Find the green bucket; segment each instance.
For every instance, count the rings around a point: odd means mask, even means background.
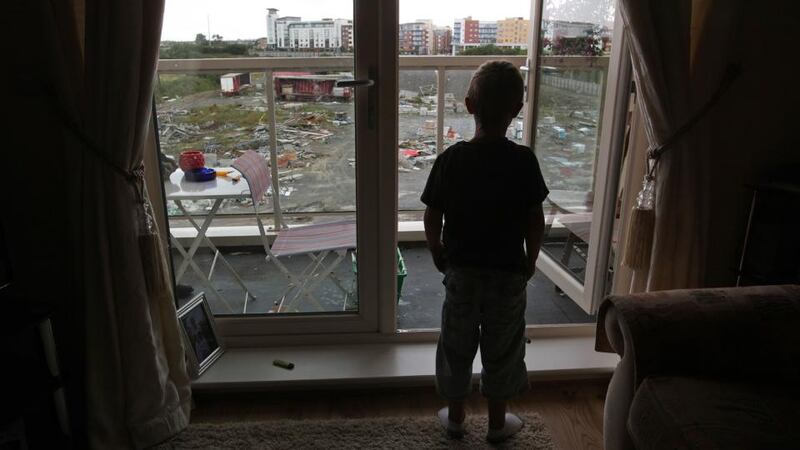
[[[407,275],[407,269],[401,252],[399,248],[396,249],[397,269],[397,299],[398,303],[402,294],[402,289],[405,279]],[[353,274],[357,277],[358,270],[357,269],[357,257],[355,251],[351,253],[351,261]]]

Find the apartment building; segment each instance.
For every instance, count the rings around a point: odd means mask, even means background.
[[[481,44],[494,44],[497,40],[497,36],[498,26],[497,22],[491,21],[478,21],[478,42]]]
[[[277,34],[276,29],[276,25],[278,9],[272,8],[268,8],[267,21],[267,31],[266,44],[267,48],[275,48],[277,44],[277,39],[276,41]]]
[[[452,51],[452,31],[450,27],[445,26],[443,27],[434,27],[434,34],[433,47],[432,54],[450,54]]]
[[[349,52],[353,46],[353,30],[352,20],[326,18],[316,21],[304,21],[298,16],[292,16],[278,17],[278,9],[268,7],[266,20],[267,38],[267,48],[276,49],[340,49]]]
[[[351,21],[347,21],[349,22],[341,25],[341,47],[343,51],[347,52],[351,52],[353,49],[353,25]]]
[[[480,43],[479,36],[479,21],[474,19],[470,16],[465,18],[454,20],[452,43],[461,45],[466,44],[476,44]]]
[[[552,41],[561,38],[571,38],[585,36],[592,33],[594,30],[595,25],[587,22],[577,22],[557,20],[549,21],[545,20],[543,23],[544,36]]]
[[[530,28],[530,20],[519,17],[515,17],[513,18],[507,18],[497,22],[497,38],[496,42],[499,44],[522,45],[527,45]]]
[[[350,21],[343,19],[335,19],[325,18],[318,21],[301,21],[288,24],[289,44],[289,49],[342,49],[342,26],[347,25]]]
[[[434,28],[431,20],[416,20],[418,21],[407,23],[403,23],[399,25],[399,48],[401,54],[418,55],[427,55],[433,53],[434,45]]]
[[[275,18],[275,48],[279,48],[284,49],[289,48],[289,25],[302,21],[301,18],[297,16],[285,16],[287,17]]]

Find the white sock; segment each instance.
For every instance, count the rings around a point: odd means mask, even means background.
[[[452,437],[458,438],[462,437],[465,433],[464,423],[457,423],[449,419],[449,407],[444,407],[438,411],[437,415],[439,419],[440,423],[447,432],[448,435]]]

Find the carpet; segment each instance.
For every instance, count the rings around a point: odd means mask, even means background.
[[[551,437],[539,414],[520,414],[525,424],[518,434],[502,444],[492,445],[485,441],[487,419],[483,416],[468,416],[466,420],[467,435],[460,439],[448,439],[435,417],[400,417],[318,420],[280,420],[259,422],[203,423],[192,424],[180,434],[153,448],[160,449],[317,449],[460,449],[496,448],[505,449],[555,449]]]

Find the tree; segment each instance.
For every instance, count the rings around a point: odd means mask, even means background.
[[[207,45],[208,41],[205,35],[199,32],[196,36],[195,40],[195,44],[202,46]]]
[[[591,30],[587,30],[585,36],[571,37],[558,37],[553,43],[545,42],[545,49],[549,48],[550,52],[554,55],[570,55],[593,56],[602,56],[604,49],[604,42],[601,36],[601,31],[600,27],[596,26]]]
[[[214,34],[213,36],[212,34],[212,40],[217,42],[221,42],[223,39],[223,37],[222,36],[218,34]]]
[[[493,44],[484,45],[466,48],[460,52],[461,55],[526,55],[528,50],[524,49],[507,47],[499,47]]]

